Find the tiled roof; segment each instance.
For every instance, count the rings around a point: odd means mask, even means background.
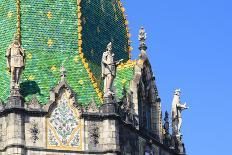
[[[2,100],[6,100],[9,95],[10,82],[10,78],[9,73],[6,69],[6,57],[5,59],[6,50],[10,44],[14,35],[14,34],[17,30],[17,20],[16,5],[15,0],[2,0],[0,4],[0,37],[0,69],[0,97]]]
[[[0,98],[5,101],[9,95],[9,81],[10,76],[6,69],[5,51],[10,44],[13,37],[16,32],[21,32],[21,37],[22,47],[26,50],[27,58],[26,67],[23,73],[21,83],[22,94],[28,102],[35,94],[42,104],[46,104],[49,99],[49,91],[56,86],[59,79],[59,67],[63,64],[67,71],[67,81],[72,88],[77,94],[78,103],[87,104],[94,99],[97,104],[101,104],[101,92],[98,86],[100,83],[100,64],[102,53],[104,52],[106,45],[109,41],[113,41],[114,45],[114,50],[116,54],[116,59],[122,58],[128,61],[129,57],[128,51],[129,47],[128,32],[125,21],[125,17],[122,12],[123,10],[118,0],[105,0],[83,1],[79,4],[77,0],[62,0],[50,1],[22,0],[17,5],[15,0],[4,0],[0,5],[0,42],[0,94]],[[20,5],[20,18],[17,18],[17,6]],[[17,23],[21,22],[20,30],[17,30]],[[98,85],[93,82],[97,81]]]
[[[116,92],[117,96],[119,99],[123,97],[122,95],[123,89],[124,88],[126,88],[127,91],[129,91],[130,81],[133,80],[134,76],[134,67],[136,63],[136,61],[135,61],[130,60],[125,63],[119,66],[117,70],[117,75],[115,80],[114,85],[116,89]]]

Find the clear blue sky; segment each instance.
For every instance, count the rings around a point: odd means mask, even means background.
[[[190,109],[182,113],[184,117],[182,131],[187,149],[188,155],[227,155],[232,154],[231,148],[232,146],[232,123],[231,119],[232,109],[232,104],[231,100],[232,96],[232,10],[232,0],[123,0],[124,7],[126,8],[126,14],[128,15],[129,25],[131,31],[134,51],[133,58],[138,55],[137,45],[138,46],[137,36],[139,27],[143,24],[148,34],[147,46],[148,44],[148,54],[153,68],[162,102],[162,109],[170,111],[174,88],[181,88],[182,92],[182,102],[186,101],[189,105]]]

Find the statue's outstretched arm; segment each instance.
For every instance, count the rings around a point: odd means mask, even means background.
[[[187,105],[185,104],[187,103],[181,104],[181,103],[176,106],[182,110],[187,109],[188,109]]]

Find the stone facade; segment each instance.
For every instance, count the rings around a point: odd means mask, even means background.
[[[174,150],[163,144],[163,139],[162,128],[160,105],[160,101],[150,69],[149,63],[145,61],[138,61],[134,68],[138,67],[134,80],[131,81],[130,92],[124,94],[123,98],[113,103],[102,104],[99,108],[94,102],[85,107],[78,104],[76,99],[78,96],[68,84],[63,75],[57,86],[51,90],[49,103],[44,106],[40,105],[36,97],[26,104],[22,97],[8,97],[8,103],[2,105],[0,113],[0,155],[10,155],[14,154],[23,155],[44,155],[91,154],[120,155],[174,155],[179,153]],[[147,105],[142,106],[138,104],[150,104],[150,112],[147,114]],[[136,88],[135,86],[136,81],[138,83]],[[148,91],[143,93],[140,91]]]

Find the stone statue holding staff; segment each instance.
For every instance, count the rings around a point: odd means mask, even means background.
[[[113,82],[116,76],[116,67],[123,61],[122,59],[118,61],[114,61],[114,54],[112,50],[112,44],[111,42],[107,45],[106,52],[103,53],[102,60],[102,77],[104,80],[104,97],[114,96],[114,93],[112,89]]]

